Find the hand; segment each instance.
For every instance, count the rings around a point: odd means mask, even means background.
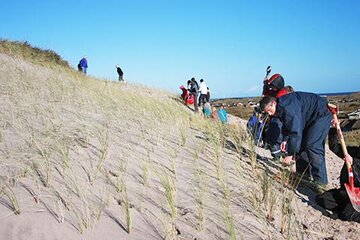
[[[286,146],[287,142],[285,141],[283,141],[280,146],[280,148],[282,152],[286,152]]]
[[[338,123],[339,123],[337,117],[335,120],[333,117],[332,126],[336,128]]]
[[[353,163],[353,158],[348,154],[346,155],[345,156],[344,161],[347,162],[349,162],[351,166]]]
[[[292,163],[293,159],[293,156],[286,156],[283,160],[283,164],[287,166],[288,166]]]

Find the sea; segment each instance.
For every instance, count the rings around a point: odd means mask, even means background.
[[[319,95],[324,97],[331,96],[342,96],[358,93],[360,93],[360,91],[353,91],[351,92],[344,92],[328,93],[316,93]],[[218,101],[216,100],[233,99],[239,99],[248,98],[252,98],[261,97],[259,96],[252,96],[248,97],[229,97],[213,98],[212,100]]]
[[[341,96],[348,95],[356,93],[360,93],[359,91],[355,91],[353,92],[345,92],[329,93],[317,93],[318,95],[325,96]]]

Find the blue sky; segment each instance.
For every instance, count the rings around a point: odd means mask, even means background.
[[[116,81],[117,77],[115,65],[118,64],[122,67],[126,81],[169,90],[176,93],[180,92],[179,87],[192,77],[205,80],[214,97],[239,97],[260,95],[266,67],[271,64],[273,72],[282,74],[287,84],[292,85],[296,90],[320,93],[351,91],[360,91],[360,1],[356,0],[258,0],[131,0],[125,1],[67,0],[27,1],[14,0],[2,2],[0,13],[0,38],[28,42],[37,47],[54,50],[75,67],[82,56],[87,55],[89,63],[88,73],[94,76]]]

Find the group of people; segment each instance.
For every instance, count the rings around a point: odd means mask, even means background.
[[[247,125],[253,136],[256,144],[263,140],[265,146],[269,147],[273,157],[281,161],[285,165],[295,164],[297,174],[307,180],[325,188],[328,183],[325,155],[325,142],[330,129],[329,140],[330,149],[346,161],[350,161],[353,167],[355,186],[360,188],[360,148],[354,149],[350,148],[349,155],[343,155],[336,137],[336,129],[331,129],[332,121],[332,115],[328,108],[327,99],[316,94],[312,93],[296,91],[290,86],[285,86],[284,78],[279,74],[275,74],[268,78],[264,79],[262,97],[259,103],[259,107],[255,109],[254,114],[250,119]],[[203,116],[227,124],[227,113],[222,104],[219,109],[211,105],[210,98],[210,91],[202,78],[199,85],[193,76],[187,83],[187,89],[183,84],[180,88],[182,92],[181,97],[186,105],[193,104],[196,114],[202,107]],[[329,190],[316,197],[317,203],[325,208],[334,212],[341,220],[351,220],[360,222],[360,215],[352,206],[344,186],[348,179],[346,164],[344,163],[340,178],[342,188]],[[78,70],[85,74],[87,73],[88,63],[86,55],[79,61]],[[123,70],[116,64],[116,69],[120,82],[125,82]]]
[[[269,79],[264,80],[263,96],[259,103],[259,109],[249,121],[248,125],[256,141],[263,140],[270,149],[273,156],[281,161],[285,165],[296,164],[296,174],[302,178],[320,187],[323,193],[316,198],[317,203],[325,208],[334,212],[343,220],[351,220],[360,222],[360,214],[353,208],[344,188],[344,183],[348,182],[346,165],[345,163],[340,177],[341,181],[341,188],[325,191],[328,183],[327,172],[325,158],[325,142],[332,124],[332,114],[329,109],[327,99],[316,94],[306,92],[294,91],[292,87],[286,86],[283,77],[279,74],[275,74]],[[329,141],[330,149],[339,156],[352,163],[356,187],[360,187],[360,176],[359,149],[358,147],[356,153],[349,151],[349,155],[344,156],[341,151],[339,145],[334,139],[337,139],[336,130],[332,128],[329,137]],[[254,126],[250,120],[255,116],[259,116],[259,112],[264,113],[263,122],[257,122],[257,131],[254,131]]]
[[[275,74],[268,79],[264,78],[262,97],[259,103],[259,107],[252,118],[248,121],[248,127],[252,127],[251,130],[257,142],[262,140],[270,149],[273,156],[282,161],[285,165],[289,165],[295,162],[297,171],[300,174],[319,184],[326,185],[328,182],[326,171],[325,156],[325,142],[331,123],[332,117],[331,113],[328,109],[328,104],[326,99],[316,94],[304,92],[296,91],[290,86],[285,86],[284,78],[279,74]],[[250,124],[254,117],[259,117],[259,112],[263,113],[261,125],[256,125],[257,130]]]
[[[228,122],[227,112],[222,104],[218,110],[215,106],[211,106],[210,97],[210,90],[203,79],[200,80],[200,84],[196,81],[194,77],[187,81],[187,88],[183,85],[179,86],[182,91],[181,97],[186,105],[194,105],[194,110],[196,113],[199,112],[199,108],[202,108],[202,113],[205,118],[211,118],[215,120],[224,123]]]
[[[87,73],[88,63],[87,56],[84,56],[79,62],[77,66],[78,70],[86,75]],[[125,82],[124,78],[124,74],[122,70],[119,65],[115,65],[118,76],[118,80],[121,82]]]
[[[206,118],[210,118],[216,121],[223,123],[228,123],[228,119],[227,112],[224,107],[224,104],[221,104],[219,108],[214,107],[216,106],[211,106],[211,103],[209,102],[205,102],[203,106],[202,112],[204,117]]]

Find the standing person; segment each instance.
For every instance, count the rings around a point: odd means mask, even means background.
[[[211,104],[208,102],[207,101],[204,105],[203,109],[203,113],[205,118],[210,118],[211,114]]]
[[[207,87],[207,91],[206,100],[208,102],[210,102],[210,97],[211,95],[209,87]]]
[[[299,92],[295,92],[282,96],[277,99],[275,97],[267,96],[263,97],[260,102],[260,106],[261,110],[266,112],[271,116],[276,115],[283,124],[284,136],[285,141],[281,142],[281,150],[287,149],[286,155],[283,161],[284,165],[290,165],[297,154],[304,152],[307,154],[307,158],[299,158],[296,162],[296,172],[300,174],[304,173],[311,179],[321,186],[328,183],[325,159],[325,141],[330,128],[332,117],[327,105],[327,100],[313,93]]]
[[[220,121],[219,114],[218,116],[218,111],[214,105],[211,109],[211,113],[210,118],[215,120],[216,121]]]
[[[200,107],[201,105],[205,103],[207,95],[208,89],[207,91],[207,87],[204,80],[202,79],[201,78],[200,83],[199,90],[200,94],[198,106]]]
[[[224,104],[222,104],[219,109],[218,112],[219,120],[223,123],[227,123],[228,121],[227,113],[225,109],[224,108]]]
[[[121,82],[125,82],[124,78],[123,77],[123,72],[121,68],[120,69],[119,65],[116,65],[117,72],[119,76],[119,81]]]
[[[77,66],[78,70],[78,71],[82,72],[82,68],[80,62],[80,60]]]
[[[194,106],[195,112],[198,112],[198,102],[197,104],[198,92],[199,88],[198,84],[195,79],[194,77],[192,78],[191,78],[190,82],[190,86],[189,90],[190,94],[194,96]]]
[[[85,55],[80,61],[80,63],[79,63],[83,73],[86,74],[87,74],[88,63],[87,58]]]
[[[188,80],[187,83],[187,88],[189,91],[191,84],[191,80]]]
[[[189,94],[188,91],[183,84],[182,86],[181,84],[180,88],[182,91],[181,97],[185,104],[186,106],[188,103]]]

